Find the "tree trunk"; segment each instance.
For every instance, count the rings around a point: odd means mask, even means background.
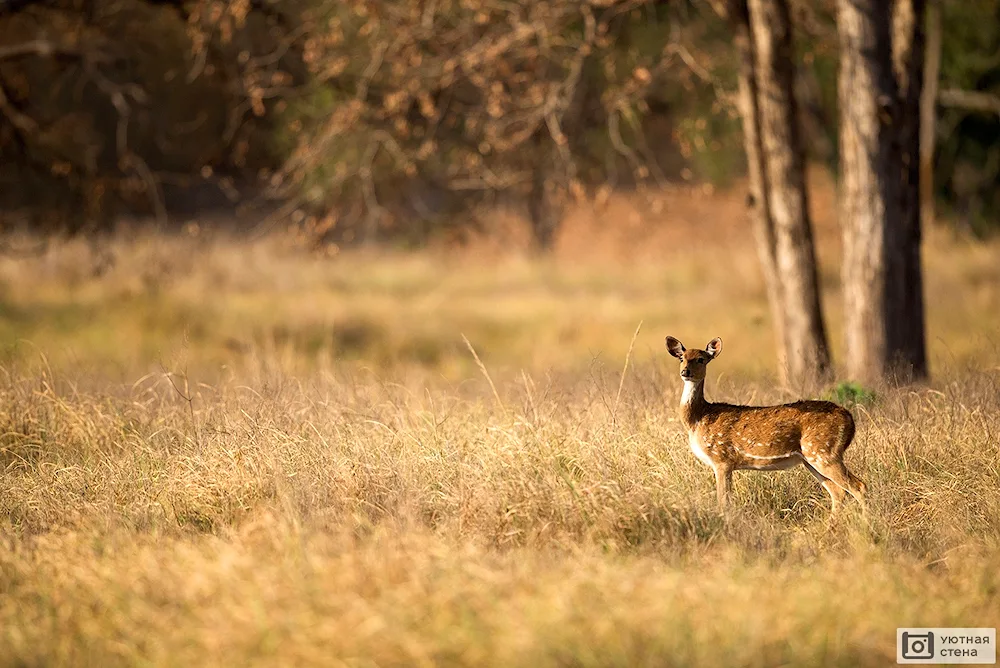
[[[937,120],[936,107],[939,85],[942,43],[940,0],[928,0],[926,10],[927,12],[924,79],[920,105],[920,184],[921,214],[923,225],[931,225],[934,220],[934,157],[936,145],[936,130]]]
[[[885,370],[888,347],[885,317],[886,305],[885,222],[899,217],[898,179],[891,177],[896,164],[891,129],[891,101],[897,97],[891,68],[889,7],[880,10],[883,0],[838,0],[838,29],[841,52],[838,88],[840,121],[841,219],[843,230],[843,280],[847,366],[849,375],[866,382],[881,376]]]
[[[887,259],[890,263],[888,288],[887,313],[890,347],[890,363],[895,365],[894,371],[907,378],[921,378],[927,375],[924,304],[921,264],[921,231],[922,223],[921,188],[921,111],[924,81],[926,0],[896,0],[894,4],[892,51],[899,98],[896,127],[902,170],[900,189],[902,211]]]
[[[554,245],[556,233],[560,224],[562,215],[562,208],[557,200],[554,184],[550,182],[548,171],[544,165],[539,164],[534,167],[533,179],[528,201],[528,211],[534,243],[537,251],[541,253],[547,253],[551,251]]]
[[[844,234],[843,273],[847,367],[852,378],[868,382],[900,372],[910,376],[926,374],[923,347],[923,309],[919,254],[918,157],[919,130],[907,116],[919,109],[920,65],[911,65],[911,56],[922,59],[923,37],[917,31],[923,17],[919,0],[901,0],[900,13],[911,12],[912,34],[895,47],[902,67],[894,69],[893,4],[882,0],[838,0],[837,18],[841,52],[838,87],[840,122],[842,204],[841,217]],[[904,16],[898,25],[906,25]]]
[[[781,287],[777,271],[775,231],[772,222],[767,190],[762,147],[759,128],[758,95],[753,48],[750,30],[748,7],[744,1],[734,3],[731,8],[719,10],[727,15],[733,25],[736,50],[739,58],[738,99],[743,129],[748,171],[749,191],[748,201],[752,225],[759,258],[761,264],[776,341],[779,375],[782,385],[788,385],[790,380],[786,353],[787,345],[785,329],[785,318]]]
[[[801,144],[798,111],[794,95],[795,75],[791,55],[791,31],[787,3],[782,0],[712,0],[716,11],[731,22],[739,63],[739,102],[748,165],[750,213],[777,342],[779,375],[783,384],[797,386],[810,383],[828,372],[829,355],[821,309],[815,258],[804,177],[805,162]]]
[[[532,180],[527,202],[529,220],[536,251],[540,253],[549,253],[554,246],[556,235],[564,213],[562,200],[559,196],[559,175],[556,149],[548,145],[547,137],[544,128],[534,135],[534,159],[532,167]]]
[[[830,360],[820,302],[819,283],[805,180],[805,163],[797,105],[794,94],[795,78],[790,16],[787,0],[749,0],[750,25],[756,63],[760,133],[764,159],[768,201],[775,234],[777,267],[783,293],[786,336],[786,352],[790,378],[794,383],[822,378],[829,370]]]

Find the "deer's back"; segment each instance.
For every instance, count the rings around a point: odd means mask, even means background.
[[[760,407],[723,404],[708,404],[695,429],[699,437],[762,457],[777,456],[799,448],[801,444],[811,444],[817,447],[841,451],[849,444],[855,429],[853,418],[849,411],[831,402],[823,401],[798,401],[790,404]]]

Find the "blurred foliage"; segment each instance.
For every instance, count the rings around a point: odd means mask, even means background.
[[[845,381],[839,383],[822,397],[827,400],[832,401],[845,407],[850,408],[856,405],[869,406],[875,402],[876,398],[876,394],[871,390],[856,382]]]
[[[958,225],[979,236],[1000,225],[1000,132],[1000,114],[970,111],[958,108],[941,108],[939,114],[935,176],[939,196],[948,206]],[[975,3],[942,2],[942,27],[943,41],[941,71],[942,87],[982,92],[1000,96],[1000,0],[982,0]]]
[[[303,195],[308,206],[324,211],[339,205],[339,226],[371,236],[417,218],[430,228],[454,220],[456,212],[501,196],[542,199],[557,207],[607,179],[617,185],[630,185],[655,177],[663,178],[645,132],[652,97],[660,90],[659,102],[669,110],[692,82],[681,82],[682,90],[662,86],[679,60],[664,50],[683,21],[676,13],[685,3],[578,2],[574,0],[510,3],[452,1],[431,3],[367,2],[315,2],[312,10],[326,27],[323,37],[308,41],[303,55],[312,76],[302,95],[289,101],[279,114],[282,144],[291,154],[280,175],[282,184]]]
[[[0,5],[0,207],[38,225],[107,227],[123,210],[167,217],[224,207],[252,196],[285,203],[280,211],[318,240],[393,238],[414,242],[476,223],[477,206],[528,202],[532,216],[558,215],[564,205],[598,186],[633,188],[685,179],[723,184],[742,173],[744,161],[734,97],[736,71],[728,29],[705,0],[556,0],[507,2],[362,0],[8,0]],[[977,232],[995,224],[1000,206],[1000,117],[964,109],[941,108],[936,173],[939,195],[961,223]],[[830,2],[794,2],[799,63],[798,94],[811,159],[836,167],[836,26]],[[943,4],[942,87],[1000,94],[1000,0]]]

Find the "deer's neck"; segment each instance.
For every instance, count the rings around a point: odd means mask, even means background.
[[[681,416],[685,426],[689,429],[693,429],[704,413],[708,404],[705,399],[704,394],[704,380],[696,381],[685,380],[681,401]]]

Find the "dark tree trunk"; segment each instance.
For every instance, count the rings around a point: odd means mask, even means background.
[[[562,218],[563,211],[555,189],[555,184],[551,182],[549,171],[544,164],[539,164],[534,169],[532,185],[528,200],[528,210],[533,238],[537,252],[546,253],[551,251],[555,242],[555,236]]]
[[[893,3],[877,0],[838,0],[837,18],[841,52],[839,82],[842,226],[844,233],[843,273],[847,367],[851,377],[867,382],[893,375],[920,376],[925,374],[922,286],[920,278],[919,157],[919,127],[909,114],[918,118],[923,48],[922,12],[911,21],[912,34],[894,47]],[[920,1],[898,0],[912,4],[899,11],[923,10]],[[899,68],[894,67],[894,51],[901,55]],[[910,63],[917,56],[921,64]]]
[[[893,20],[893,59],[899,97],[895,124],[902,168],[900,191],[902,210],[887,259],[890,264],[887,320],[889,333],[889,361],[903,378],[921,378],[927,375],[924,304],[921,264],[921,235],[922,219],[921,196],[921,104],[924,81],[926,0],[895,0]]]
[[[540,253],[548,253],[553,249],[557,233],[564,214],[564,200],[562,196],[563,173],[557,150],[551,146],[544,127],[534,137],[534,162],[532,166],[532,180],[527,202],[528,213],[535,249]]]

